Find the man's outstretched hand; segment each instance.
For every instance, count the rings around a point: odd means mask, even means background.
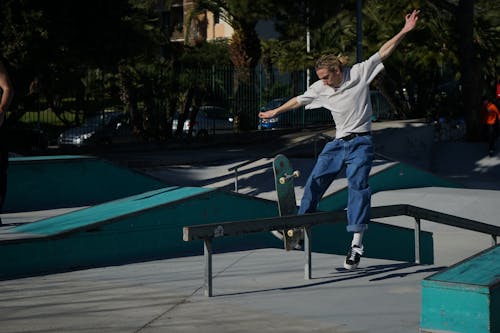
[[[405,17],[405,24],[402,30],[406,33],[414,29],[417,23],[419,17],[418,16],[420,12],[420,10],[412,10],[414,11],[410,14],[407,14]]]

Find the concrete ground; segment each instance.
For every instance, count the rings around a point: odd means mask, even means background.
[[[198,256],[155,261],[4,281],[0,281],[0,331],[5,333],[16,332],[140,332],[339,332],[402,333],[419,331],[421,280],[428,276],[491,245],[491,236],[423,221],[422,228],[434,233],[435,261],[434,265],[419,265],[403,262],[363,258],[359,270],[349,272],[342,269],[343,256],[313,253],[313,280],[304,280],[304,260],[302,251],[287,252],[277,249],[263,249],[213,255],[214,298],[203,297],[203,258]],[[412,122],[375,124],[377,152],[465,184],[465,189],[425,188],[380,192],[372,197],[372,206],[402,203],[409,204],[500,226],[500,170],[500,156],[487,157],[482,143],[471,144],[460,142],[435,143],[428,125]],[[208,147],[202,151],[187,150],[138,152],[134,154],[118,153],[106,156],[118,163],[133,165],[141,171],[172,182],[172,185],[217,187],[233,189],[234,177],[227,169],[240,163],[276,150],[284,143],[299,139],[292,135],[272,142],[222,147]],[[262,159],[251,165],[239,176],[240,193],[273,199],[274,195],[269,177],[268,160]],[[293,165],[307,175],[314,161],[309,148],[295,149],[289,152]],[[26,221],[62,211],[2,215],[4,223]],[[414,223],[409,217],[383,219],[387,223],[411,227]],[[296,198],[300,198],[305,176],[297,183]],[[332,186],[338,188],[345,186],[345,180],[341,179]],[[378,168],[394,162],[381,159]]]

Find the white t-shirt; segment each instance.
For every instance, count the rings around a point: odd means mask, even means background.
[[[302,105],[306,105],[306,109],[310,109],[323,107],[331,111],[332,116],[336,126],[336,138],[341,138],[351,133],[370,132],[371,128],[372,109],[370,97],[370,91],[369,86],[371,82],[384,68],[378,51],[367,60],[349,67],[343,67],[343,81],[338,88],[333,88],[319,80],[312,84],[304,94],[297,96],[297,101]]]

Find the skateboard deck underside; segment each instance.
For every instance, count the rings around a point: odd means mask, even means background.
[[[289,161],[285,156],[280,154],[276,156],[273,162],[273,167],[275,179],[275,186],[277,194],[278,207],[280,216],[294,215],[297,214],[297,208],[294,184],[294,171]],[[289,230],[281,230],[286,250],[290,250],[296,247],[301,238],[301,229],[291,229]]]

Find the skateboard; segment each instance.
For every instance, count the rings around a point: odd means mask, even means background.
[[[285,155],[279,154],[273,159],[273,167],[278,206],[280,216],[293,215],[297,214],[297,209],[294,182],[294,178],[300,177],[300,172],[297,170],[293,170],[290,162]],[[303,236],[303,230],[295,227],[294,229],[273,231],[273,234],[277,237],[283,240],[284,244],[285,250],[289,251],[293,249],[301,249],[299,244]]]

